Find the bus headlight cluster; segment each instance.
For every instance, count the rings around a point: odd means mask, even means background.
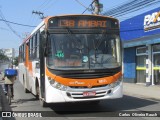
[[[48,78],[49,82],[51,86],[55,88],[60,90],[65,91],[67,90],[67,86],[65,86],[61,84],[58,82],[57,82],[53,79],[49,77]]]
[[[119,79],[115,82],[110,84],[110,87],[113,88],[117,86],[121,83],[121,81],[123,80]]]

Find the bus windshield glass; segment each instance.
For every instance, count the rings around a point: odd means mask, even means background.
[[[101,33],[103,34],[50,34],[48,39],[48,43],[47,66],[51,69],[69,70],[73,70],[82,69],[82,70],[87,69],[100,69],[113,68],[121,67],[120,43],[120,39],[118,35],[114,34],[105,34]]]

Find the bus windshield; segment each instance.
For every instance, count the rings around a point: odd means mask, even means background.
[[[101,33],[103,34],[50,34],[48,40],[48,45],[47,66],[51,69],[69,70],[73,70],[82,69],[82,70],[87,69],[100,69],[113,68],[121,67],[120,43],[120,40],[118,35],[114,34],[105,34]]]

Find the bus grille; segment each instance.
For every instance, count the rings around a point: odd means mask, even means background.
[[[71,88],[77,89],[81,89],[88,88],[87,86],[68,86]],[[105,87],[109,84],[104,84],[106,85],[102,85],[92,86],[92,88],[94,88]]]
[[[67,96],[72,98],[75,99],[85,99],[96,98],[103,97],[108,94],[111,93],[106,90],[101,91],[103,90],[100,91],[96,91],[96,95],[94,96],[83,96],[83,92],[67,92]]]

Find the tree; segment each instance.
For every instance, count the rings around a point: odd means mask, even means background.
[[[0,50],[0,61],[9,61],[9,60],[8,56],[5,55],[3,50],[1,48]]]
[[[20,57],[16,56],[18,57],[15,57],[13,61],[13,65],[19,66],[18,65],[18,58]]]

